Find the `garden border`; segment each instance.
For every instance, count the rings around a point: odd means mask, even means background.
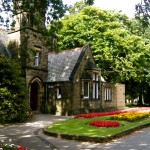
[[[114,134],[110,136],[93,137],[81,135],[65,134],[61,133],[53,132],[48,131],[47,128],[44,128],[43,131],[44,134],[54,137],[59,138],[71,140],[73,140],[85,142],[103,143],[106,143],[111,141],[115,139],[117,139],[130,134],[135,132],[136,131],[137,131],[144,128],[150,127],[150,123],[145,123],[147,124],[143,124],[132,128],[127,130],[125,130],[121,132]]]

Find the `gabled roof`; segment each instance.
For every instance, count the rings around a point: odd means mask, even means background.
[[[85,69],[88,70],[98,70],[99,71],[100,70],[96,65],[95,63],[89,60],[86,65]]]
[[[66,81],[69,81],[73,76],[76,71],[76,70],[80,64],[81,61],[84,55],[86,49],[88,45],[86,45],[82,48],[77,48],[69,50],[66,50],[59,53],[49,53],[48,56],[48,76],[46,80],[46,82]]]

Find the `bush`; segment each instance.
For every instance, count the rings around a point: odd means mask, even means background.
[[[0,55],[0,123],[7,123],[18,122],[23,121],[26,117],[25,103],[25,99],[26,87],[24,78],[22,77],[21,70],[19,63],[11,59],[3,57],[4,56]]]

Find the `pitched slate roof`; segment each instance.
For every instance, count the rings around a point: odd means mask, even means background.
[[[11,57],[11,55],[7,48],[6,49],[7,45],[7,37],[8,39],[7,32],[5,30],[1,30],[0,28],[0,53],[4,54],[6,57]]]
[[[73,77],[74,73],[78,67],[83,56],[85,51],[86,47],[82,47],[84,48],[77,48],[70,50],[66,50],[59,53],[49,53],[48,56],[48,76],[46,80],[46,82],[50,82],[63,81],[68,81]]]

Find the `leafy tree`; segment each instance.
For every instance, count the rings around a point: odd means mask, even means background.
[[[141,0],[141,2],[136,5],[135,8],[136,12],[135,17],[139,25],[139,27],[143,30],[138,30],[140,31],[142,32],[138,32],[145,38],[150,39],[149,36],[150,38],[149,34],[150,28],[149,24],[150,26],[150,0]],[[145,98],[145,99],[149,99],[150,97],[149,92],[150,86],[150,82],[148,81],[144,82],[142,82],[140,86],[142,90],[141,89],[141,94],[140,96],[141,98],[143,93]],[[145,80],[149,80],[149,72],[147,69],[148,73],[145,74],[147,75],[144,75]],[[150,58],[149,55],[146,55],[145,60],[146,58],[148,62]],[[147,48],[149,49],[149,41],[146,41],[146,42],[148,46]],[[150,100],[148,103],[150,104]]]
[[[69,6],[68,12],[69,11],[70,14],[76,14],[77,13],[85,7],[86,7],[86,5],[84,1],[82,0],[80,1],[78,3],[78,1],[72,6],[73,5]]]
[[[14,60],[7,58],[0,54],[0,77],[1,75],[0,82],[0,123],[10,123],[14,122],[23,121],[27,116],[26,117],[25,102],[25,97],[26,87],[24,78],[22,78],[20,66],[17,64],[19,63],[14,61]]]
[[[89,6],[94,4],[94,0],[79,0],[81,1],[77,1],[73,6],[71,5],[68,9],[69,13],[72,14],[78,13],[78,12],[84,8],[84,7]]]
[[[85,4],[88,5],[89,5],[89,6],[94,4],[94,0],[84,0]]]
[[[141,2],[135,5],[137,6],[135,6],[136,14],[135,15],[136,19],[138,19],[142,25],[143,29],[145,29],[149,26],[150,12],[150,0],[141,0]]]
[[[146,75],[149,81],[149,71],[146,69],[150,67],[147,59],[145,59],[149,54],[149,50],[147,42],[149,40],[142,37],[137,34],[133,24],[131,19],[130,21],[126,16],[119,13],[118,12],[101,10],[101,9],[89,6],[83,8],[77,13],[65,16],[61,21],[57,21],[50,24],[50,28],[49,32],[52,33],[55,29],[58,39],[58,46],[59,50],[64,49],[68,49],[76,47],[82,47],[85,43],[89,43],[95,59],[97,64],[102,70],[102,74],[108,82],[121,82],[131,84],[132,88],[138,84],[138,91],[135,90],[135,95],[140,92],[139,83],[148,82],[144,80]],[[64,27],[59,28],[60,23]],[[127,87],[131,88],[131,86]],[[129,94],[133,94],[129,92]]]
[[[28,18],[24,21],[30,20],[30,24],[28,24],[28,29],[29,27],[32,28],[33,26],[33,25],[37,27],[41,26],[41,18],[43,23],[45,24],[45,21],[49,22],[53,20],[56,20],[62,17],[64,14],[67,8],[67,6],[63,4],[62,0],[35,0],[5,0],[1,2],[0,12],[13,13],[5,20],[5,22],[3,17],[1,14],[0,19],[1,23],[5,23],[7,27],[9,27],[10,17],[11,15],[12,17],[19,14],[25,15],[23,14],[28,14]],[[14,25],[15,24],[15,20],[11,23]]]

